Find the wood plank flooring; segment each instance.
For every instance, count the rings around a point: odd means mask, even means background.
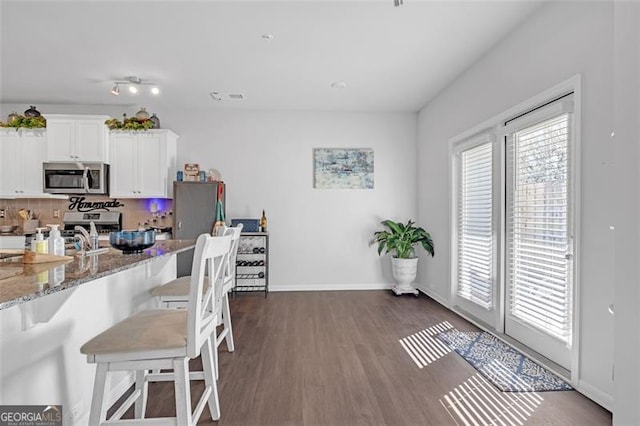
[[[492,400],[483,401],[484,396],[493,395],[492,387],[486,388],[476,370],[455,353],[448,353],[420,369],[398,340],[445,321],[459,330],[477,330],[474,326],[427,297],[395,296],[389,291],[343,291],[339,292],[294,292],[272,293],[266,299],[260,294],[243,294],[230,298],[236,350],[229,354],[224,343],[220,349],[220,370],[219,389],[222,418],[213,423],[206,408],[198,425],[453,425],[473,424],[467,419],[474,418],[478,424],[531,425],[611,425],[611,414],[577,392],[539,392],[533,400],[495,392]],[[146,417],[172,416],[175,412],[173,383],[151,383]],[[192,382],[192,397],[196,402],[203,388],[201,383]]]

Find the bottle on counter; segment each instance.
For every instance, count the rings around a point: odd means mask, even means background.
[[[267,232],[267,219],[265,214],[265,210],[262,210],[262,215],[260,221],[260,232]]]
[[[63,256],[65,253],[65,244],[64,239],[61,235],[58,224],[46,225],[51,228],[47,242],[48,244],[48,253],[50,254]]]
[[[44,240],[44,236],[41,231],[47,228],[36,228],[36,237],[32,240],[31,245],[31,251],[38,253],[44,253],[44,254],[48,253],[48,242]]]

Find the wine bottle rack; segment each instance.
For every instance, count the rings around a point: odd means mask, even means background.
[[[264,292],[265,297],[267,297],[269,280],[269,236],[267,232],[242,232],[240,238],[236,262],[236,271],[234,293],[251,292]]]

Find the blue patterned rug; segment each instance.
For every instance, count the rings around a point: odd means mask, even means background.
[[[438,334],[439,338],[460,355],[499,389],[506,392],[528,392],[573,390],[571,386],[557,376],[510,347],[489,333],[483,332],[461,332],[456,329]]]

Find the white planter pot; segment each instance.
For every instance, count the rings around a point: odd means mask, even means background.
[[[418,258],[400,259],[402,258],[391,257],[392,265],[392,274],[397,283],[392,289],[397,295],[407,293],[411,293],[417,296],[419,291],[410,284],[415,280],[417,273]]]

